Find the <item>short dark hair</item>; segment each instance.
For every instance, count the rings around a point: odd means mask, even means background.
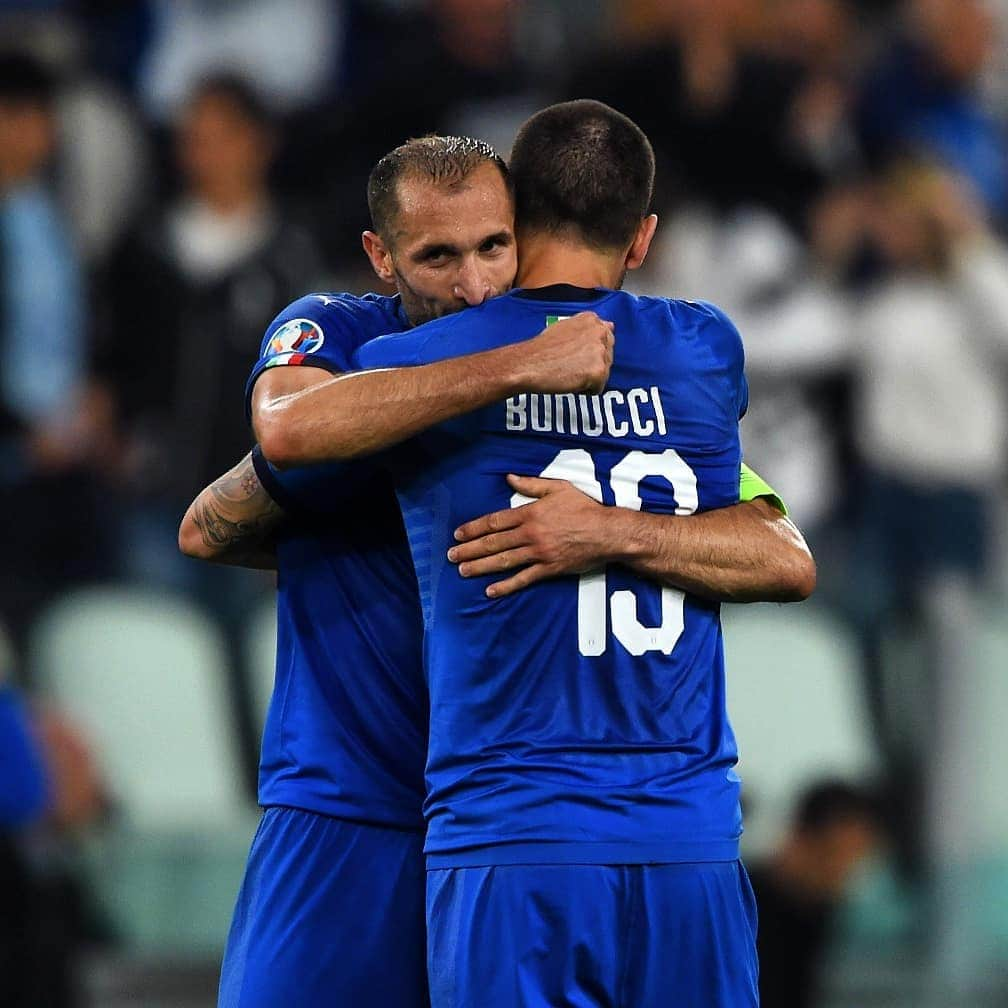
[[[367,200],[374,231],[387,240],[398,210],[398,184],[405,177],[419,177],[440,185],[450,186],[460,183],[482,164],[489,163],[498,168],[510,194],[512,190],[510,175],[507,165],[493,147],[484,141],[466,136],[427,135],[409,140],[382,157],[370,172],[367,188]]]
[[[202,78],[193,89],[189,101],[189,105],[206,98],[220,98],[232,105],[243,119],[262,130],[269,130],[273,124],[273,119],[266,103],[257,88],[247,79],[236,73],[218,72]]]
[[[56,93],[56,77],[42,61],[25,52],[9,51],[0,54],[0,101],[28,105],[34,105],[48,109],[53,103]]]
[[[881,820],[881,811],[877,797],[873,791],[838,780],[824,780],[808,787],[799,797],[794,818],[794,825],[800,832],[819,832],[837,824],[854,820],[878,826]]]
[[[513,146],[510,163],[516,198],[516,223],[524,231],[545,231],[556,234],[573,233],[588,245],[608,251],[627,246],[652,202],[655,169],[654,152],[646,135],[632,120],[609,106],[594,100],[577,100],[550,106],[532,116],[521,128]]]

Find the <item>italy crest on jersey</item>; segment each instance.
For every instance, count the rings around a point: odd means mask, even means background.
[[[289,320],[278,327],[269,340],[266,349],[266,354],[269,358],[268,366],[283,364],[298,364],[306,356],[320,349],[324,341],[323,331],[318,324],[308,319],[299,318]]]

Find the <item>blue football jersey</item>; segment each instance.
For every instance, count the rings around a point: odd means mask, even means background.
[[[526,502],[504,482],[508,472],[570,480],[601,503],[681,516],[738,502],[741,455],[738,422],[748,403],[740,337],[729,319],[711,305],[564,287],[512,292],[476,308],[366,345],[356,355],[361,368],[422,364],[530,338],[553,319],[590,308],[616,325],[615,357],[607,389],[600,395],[519,395],[426,432],[393,456],[393,469],[420,586],[431,721],[427,773],[428,864],[437,867],[533,862],[630,863],[735,860],[741,828],[735,742],[726,714],[724,658],[718,605],[648,581],[619,566],[535,585],[513,596],[490,601],[484,589],[495,578],[463,579],[446,557],[456,526],[484,514]]]
[[[256,466],[267,489],[289,513],[278,541],[278,631],[276,681],[264,731],[259,780],[259,801],[264,806],[283,805],[374,824],[416,829],[422,828],[423,772],[427,733],[427,699],[421,664],[421,623],[416,581],[400,514],[388,474],[355,465],[354,491],[339,497],[307,490],[323,471],[318,467],[284,473],[290,484],[302,478],[302,493],[287,493],[264,464]],[[408,326],[396,297],[312,294],[293,303],[268,327],[260,358],[252,370],[246,396],[262,371],[275,366],[317,366],[335,372],[348,370],[354,350],[370,338]]]

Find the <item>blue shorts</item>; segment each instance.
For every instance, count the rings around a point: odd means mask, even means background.
[[[254,839],[225,950],[218,1003],[220,1008],[358,1008],[363,1005],[380,1005],[384,1008],[428,1008],[426,984],[422,834],[363,825],[288,808],[267,808]]]
[[[741,862],[652,865],[515,865],[436,870],[427,872],[428,960],[432,1008],[716,1008],[755,1008],[758,1004],[758,971],[756,953],[756,907],[752,889]]]

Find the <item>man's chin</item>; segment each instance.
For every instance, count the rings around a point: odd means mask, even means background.
[[[456,303],[446,303],[426,302],[422,305],[417,307],[414,312],[410,313],[410,317],[414,320],[414,325],[418,325],[457,313],[467,307],[466,302]]]
[[[415,327],[433,320],[455,314],[470,306],[464,301],[455,300],[450,302],[441,302],[408,296],[403,293],[403,284],[400,278],[400,292],[407,316]],[[510,286],[504,290],[493,293],[488,300],[510,290]]]

